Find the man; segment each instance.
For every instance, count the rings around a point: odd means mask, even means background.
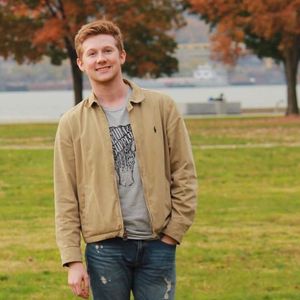
[[[92,95],[64,114],[60,121],[55,142],[54,171],[57,242],[61,253],[62,264],[68,267],[68,282],[74,294],[88,299],[90,285],[94,299],[129,300],[131,290],[136,300],[174,299],[175,285],[175,257],[176,245],[180,243],[185,232],[191,225],[195,211],[197,182],[189,139],[184,123],[173,102],[170,98],[157,92],[142,89],[132,82],[123,79],[121,67],[125,62],[126,56],[120,30],[113,22],[101,20],[82,26],[75,39],[75,45],[78,57],[78,67],[88,76],[92,89]],[[87,269],[83,266],[80,243],[81,233],[86,244],[85,252]]]

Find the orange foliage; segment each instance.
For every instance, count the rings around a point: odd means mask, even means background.
[[[61,19],[52,18],[50,19],[45,21],[43,27],[36,31],[33,43],[37,45],[40,45],[46,42],[54,42],[61,38],[61,37],[64,33],[64,23]]]
[[[213,50],[217,52],[216,56],[226,62],[233,62],[237,56],[242,53],[239,43],[243,42],[245,37],[244,33],[246,28],[256,35],[267,40],[273,38],[276,33],[280,32],[282,37],[279,47],[279,50],[283,52],[289,47],[294,46],[295,38],[299,39],[300,31],[300,0],[242,0],[238,1],[234,0],[189,0],[194,10],[204,17],[208,22],[216,25],[215,30],[212,35]]]

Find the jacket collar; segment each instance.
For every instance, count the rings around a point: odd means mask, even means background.
[[[145,96],[142,89],[138,85],[131,81],[126,79],[123,79],[124,82],[131,87],[132,91],[129,101],[131,103],[138,103],[142,102],[145,98]],[[90,107],[99,106],[99,104],[96,97],[94,93],[92,92],[88,98],[87,101],[87,106]]]

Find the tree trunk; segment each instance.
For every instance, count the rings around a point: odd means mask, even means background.
[[[71,62],[72,75],[73,83],[73,88],[75,99],[75,105],[82,101],[83,97],[83,78],[82,73],[78,67],[76,61],[77,57],[77,55],[75,59],[74,57],[70,58]]]
[[[77,55],[74,47],[67,37],[66,39],[65,37],[65,44],[67,49],[68,55],[70,61],[71,67],[73,84],[73,88],[75,99],[75,105],[81,102],[83,98],[83,76],[81,70],[78,68],[77,63]]]
[[[284,51],[284,63],[285,73],[287,85],[287,101],[288,103],[287,108],[286,115],[299,115],[299,110],[297,100],[297,75],[299,59],[299,50],[297,46],[294,46]]]

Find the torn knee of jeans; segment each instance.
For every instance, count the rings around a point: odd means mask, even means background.
[[[170,279],[169,281],[167,278],[164,278],[164,280],[166,284],[166,291],[164,295],[164,299],[169,299],[169,294],[172,288],[172,284]]]
[[[105,285],[109,282],[111,282],[111,279],[107,279],[106,277],[102,275],[100,278],[101,283]]]
[[[104,284],[107,284],[107,280],[106,277],[102,276],[101,275],[100,280],[102,283],[102,284],[106,285]]]

